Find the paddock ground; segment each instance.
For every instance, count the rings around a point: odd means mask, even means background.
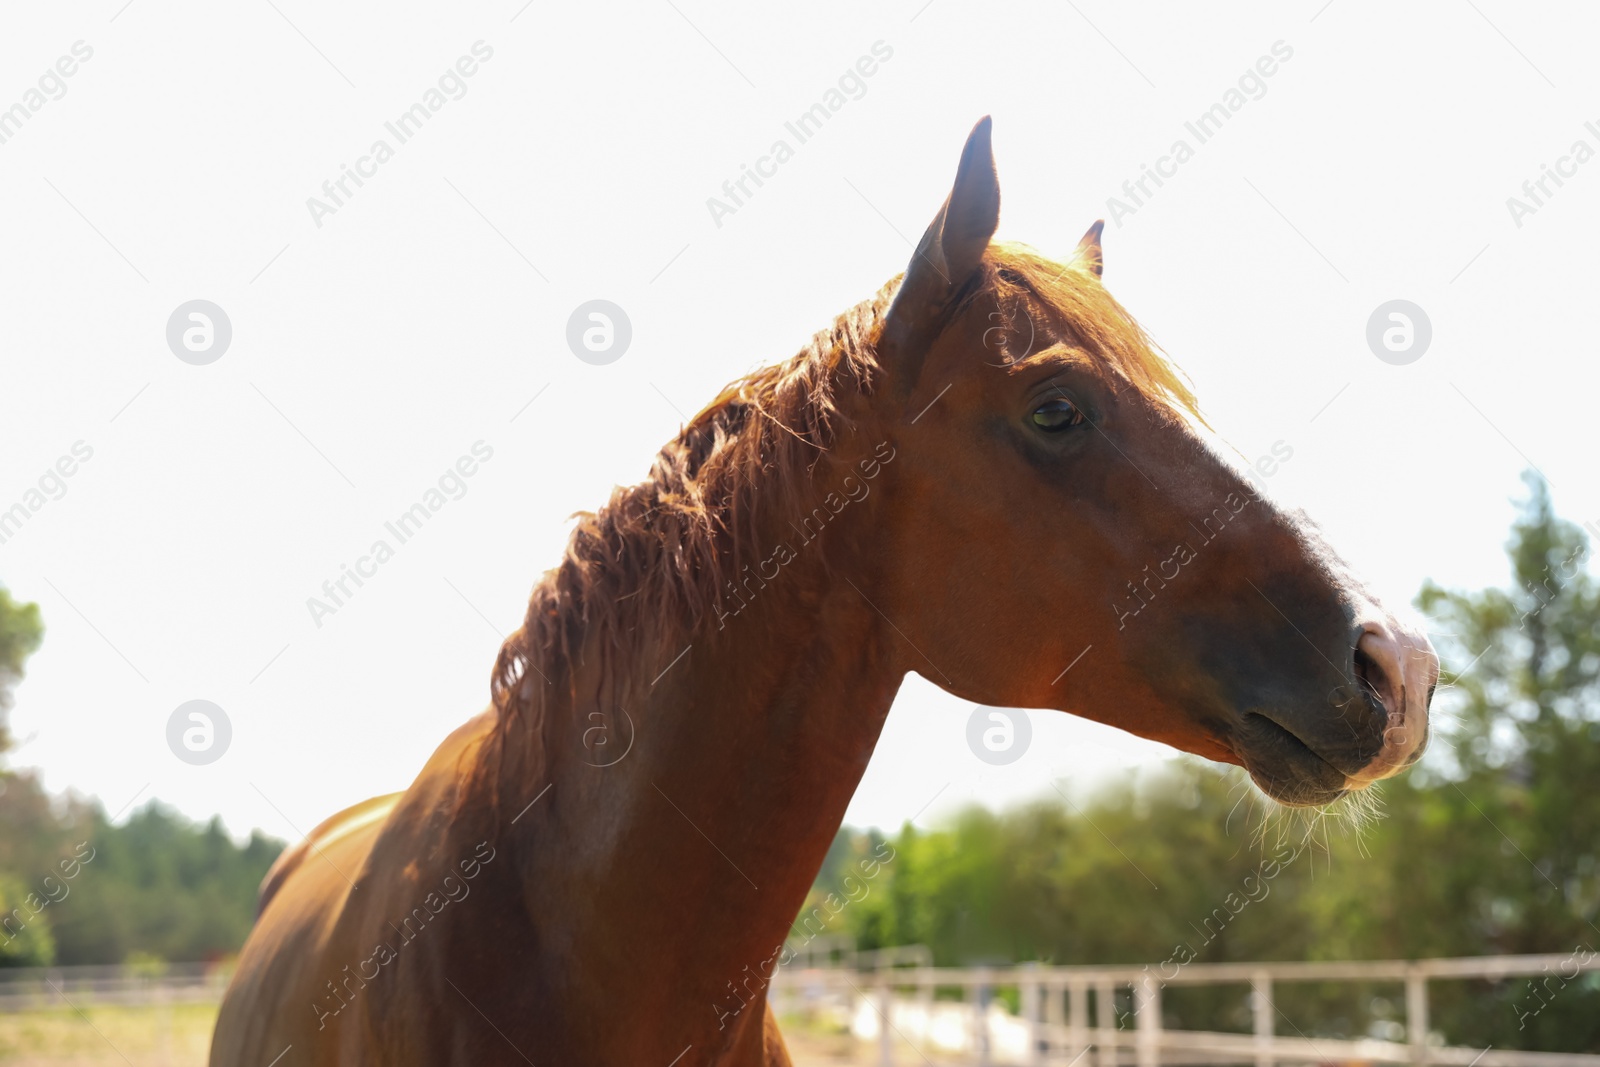
[[[218,1008],[210,1004],[182,1004],[163,1007],[85,1006],[81,1015],[68,1007],[0,1014],[0,1064],[4,1067],[204,1067]],[[784,1030],[796,1067],[833,1067],[870,1062],[873,1050],[843,1033],[805,1032],[791,1025]]]

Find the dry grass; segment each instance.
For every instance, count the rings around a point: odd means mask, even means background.
[[[204,1067],[218,1008],[210,1004],[137,1007],[94,1007],[79,1003],[83,1016],[68,1007],[0,1014],[0,1067]],[[876,1062],[876,1043],[857,1041],[836,1027],[808,1026],[795,1018],[784,1021],[783,1032],[796,1067],[839,1067]],[[897,1049],[899,1062],[921,1062],[916,1054],[904,1047]]]
[[[185,1004],[143,1007],[99,1007],[79,1003],[80,1012],[68,1007],[0,1014],[0,1065],[7,1067],[181,1067],[205,1067],[211,1034],[218,1008],[210,1004]]]

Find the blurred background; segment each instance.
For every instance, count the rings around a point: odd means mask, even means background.
[[[1446,663],[1434,741],[1422,766],[1379,790],[1379,803],[1306,821],[1269,808],[1240,776],[1070,716],[974,707],[909,677],[794,936],[781,1002],[805,1056],[882,1058],[870,995],[819,975],[934,966],[953,980],[895,994],[967,1012],[944,1045],[893,1037],[902,1059],[1034,1055],[1038,1035],[1006,1040],[1003,1019],[1070,1023],[1069,986],[1043,996],[1008,966],[1149,968],[1166,980],[1158,1015],[1167,1028],[1251,1034],[1260,1017],[1329,1051],[1297,1062],[1350,1062],[1343,1044],[1482,1049],[1486,1067],[1511,1050],[1598,1054],[1596,767],[1600,614],[1588,543],[1600,530],[1594,427],[1600,112],[1593,7],[1470,0],[1006,5],[919,0],[752,10],[706,0],[553,6],[517,0],[439,6],[100,0],[8,10],[0,47],[0,672],[8,725],[0,758],[0,1063],[202,1063],[217,987],[251,923],[255,887],[276,853],[337,809],[404,786],[444,734],[486,703],[488,667],[580,511],[647,473],[651,456],[725,382],[780,358],[900,270],[944,194],[971,123],[991,113],[1004,200],[1000,235],[1065,257],[1092,220],[1105,217],[1106,283],[1189,375],[1222,445],[1258,469],[1267,496],[1308,513],[1389,604],[1415,603]],[[1249,982],[1185,983],[1209,964],[1412,960],[1548,955],[1531,973],[1429,980],[1423,1026],[1400,978],[1276,982],[1271,1006]],[[1088,1000],[1099,1062],[1134,1061],[1138,984],[1120,978]],[[431,519],[363,584],[328,593],[393,521],[432,492]],[[600,363],[568,343],[569,320],[599,299],[628,322],[628,342]],[[1027,719],[1031,741],[1001,764],[968,747],[968,722],[993,711]],[[1081,1054],[1076,1031],[1044,1040],[1059,1063]],[[819,105],[829,116],[803,139],[790,127]],[[210,726],[185,743],[194,700]]]
[[[1272,808],[1241,773],[1186,756],[1157,761],[1087,789],[1066,782],[1034,801],[1001,809],[964,805],[926,827],[842,828],[792,930],[784,969],[802,976],[778,998],[799,1050],[821,1062],[866,1056],[878,1031],[855,997],[799,996],[811,968],[857,968],[877,950],[917,947],[900,958],[921,966],[1004,968],[1015,963],[1144,965],[1165,980],[1192,963],[1383,960],[1558,954],[1566,963],[1529,976],[1435,982],[1430,993],[1430,1040],[1482,1048],[1600,1051],[1600,972],[1570,966],[1594,959],[1600,883],[1600,597],[1584,531],[1555,512],[1546,484],[1532,473],[1505,546],[1514,578],[1506,587],[1451,591],[1428,582],[1416,599],[1440,636],[1445,666],[1429,753],[1413,772],[1378,786],[1376,803],[1346,804],[1310,815]],[[221,982],[252,921],[257,884],[285,842],[257,831],[232,836],[219,817],[199,824],[152,797],[115,812],[73,790],[53,794],[12,757],[0,777],[0,969],[0,1061],[202,1063]],[[1274,1008],[1302,1038],[1405,1040],[1404,990],[1394,979],[1282,985]],[[1162,1006],[1168,1029],[1250,1032],[1251,991],[1237,983],[1170,990]],[[38,606],[0,594],[0,678],[7,703],[46,632]],[[1132,1026],[1134,989],[1114,993],[1109,1010],[1118,1030]],[[1017,986],[983,986],[1012,1015],[1022,1009]],[[949,1042],[952,1054],[973,1053],[964,1030]],[[968,1000],[979,990],[949,986],[948,996]]]

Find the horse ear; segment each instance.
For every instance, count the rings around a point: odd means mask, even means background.
[[[1097,277],[1103,276],[1103,256],[1101,238],[1105,223],[1103,219],[1095,222],[1088,230],[1078,244],[1071,265],[1077,269],[1091,272]]]
[[[882,343],[889,351],[903,354],[921,350],[930,329],[936,329],[946,303],[960,290],[976,270],[997,226],[1000,196],[991,143],[991,119],[986,115],[975,125],[964,147],[952,190],[920,241],[886,317]]]

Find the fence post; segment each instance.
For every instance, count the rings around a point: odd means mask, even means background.
[[[931,961],[918,968],[918,1002],[921,1010],[922,1020],[920,1036],[916,1039],[918,1050],[925,1049],[929,1044],[933,1028],[935,1003],[936,999],[935,973]]]
[[[1062,1036],[1064,1024],[1063,1011],[1063,1001],[1064,987],[1058,979],[1046,979],[1040,988],[1044,1001],[1043,1059],[1047,1062],[1053,1059],[1062,1046]]]
[[[1082,979],[1069,980],[1068,993],[1068,1025],[1069,1059],[1074,1060],[1083,1055],[1090,1045],[1088,1010],[1088,984]]]
[[[1256,1047],[1256,1067],[1275,1067],[1271,1049],[1275,1031],[1275,1009],[1272,977],[1270,972],[1260,971],[1252,975],[1252,1010]]]
[[[1406,1019],[1412,1062],[1416,1064],[1427,1064],[1429,1060],[1428,1045],[1429,1011],[1426,972],[1420,967],[1414,965],[1408,969],[1406,979]]]
[[[880,1016],[879,1051],[879,1067],[892,1067],[893,1062],[891,1016],[893,1005],[893,990],[889,982],[889,974],[881,968],[876,975],[876,991]]]
[[[1136,1020],[1136,1053],[1138,1067],[1160,1067],[1160,1051],[1162,1023],[1161,1014],[1161,992],[1153,976],[1147,974],[1133,983]]]
[[[1111,982],[1103,980],[1096,984],[1095,992],[1097,1031],[1097,1062],[1100,1067],[1115,1067],[1118,1055],[1118,1036],[1115,1029],[1116,1023],[1115,1015],[1114,988]]]
[[[1028,961],[1019,968],[1020,974],[1020,1008],[1024,1019],[1028,1045],[1023,1062],[1030,1065],[1037,1065],[1043,1062],[1041,1043],[1042,1030],[1040,1017],[1042,1008],[1037,963]]]
[[[981,1067],[988,1067],[992,1063],[988,1025],[988,1005],[991,989],[988,969],[984,968],[979,971],[979,979],[971,988],[973,998],[974,1018],[974,1042],[977,1064]]]

